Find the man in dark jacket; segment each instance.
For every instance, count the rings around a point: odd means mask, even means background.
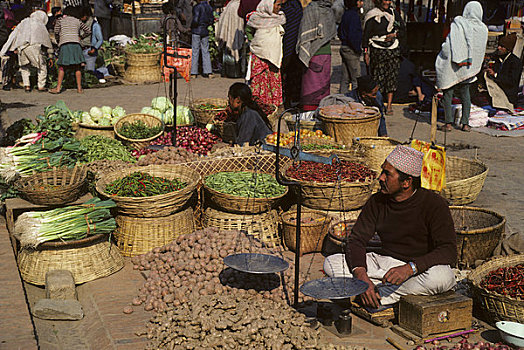
[[[94,5],[94,15],[96,18],[102,29],[103,38],[106,42],[108,40],[111,34],[111,14],[113,6],[112,0],[95,0]]]
[[[514,47],[516,43],[517,37],[516,33],[512,33],[512,34],[501,37],[496,54],[497,54],[495,66],[487,69],[488,76],[493,79],[504,92],[510,103],[514,105],[517,103],[519,86],[522,69],[522,63],[516,55],[512,53]]]
[[[212,71],[209,50],[209,34],[208,27],[214,23],[213,10],[207,0],[199,0],[198,4],[194,6],[192,15],[193,15],[191,26],[192,40],[192,57],[191,74],[195,79],[199,72],[199,57],[201,51],[202,53],[202,65],[203,77],[207,78],[212,76]]]
[[[286,17],[286,22],[283,27],[285,32],[283,38],[283,55],[281,71],[282,75],[283,91],[283,96],[284,106],[288,108],[300,102],[300,92],[303,69],[301,69],[303,66],[299,59],[295,49],[298,37],[298,33],[303,13],[301,3],[297,0],[285,0],[280,8],[284,13]]]
[[[351,80],[352,89],[357,89],[357,79],[361,74],[360,58],[362,50],[361,46],[362,40],[362,26],[360,18],[360,10],[363,5],[363,0],[344,0],[346,9],[342,17],[341,23],[338,28],[338,35],[341,41],[340,53],[342,60],[342,76],[339,91],[342,95],[349,91],[349,83]]]

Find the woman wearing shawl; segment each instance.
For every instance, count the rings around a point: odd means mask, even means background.
[[[38,91],[46,91],[45,87],[47,74],[46,59],[43,53],[43,49],[50,49],[52,46],[46,26],[48,17],[44,11],[37,10],[28,17],[21,21],[19,25],[15,28],[2,48],[0,52],[1,57],[8,51],[17,51],[23,84],[26,92],[31,92],[30,81],[30,70],[31,66],[37,68],[38,86]]]
[[[482,21],[483,12],[481,4],[475,0],[466,4],[462,16],[457,16],[451,24],[450,31],[435,62],[437,77],[437,87],[443,91],[443,102],[446,122],[440,129],[444,131],[451,131],[453,119],[451,101],[455,90],[460,91],[462,106],[462,113],[461,122],[463,131],[470,131],[469,118],[471,104],[469,88],[471,83],[476,80],[476,75],[480,72],[484,57],[488,34],[488,30]]]
[[[302,79],[302,85],[301,100],[303,110],[308,111],[315,110],[322,99],[330,94],[331,60],[331,49],[330,40],[336,36],[336,27],[335,18],[331,6],[332,4],[330,0],[314,0],[304,9],[299,31],[298,41],[296,49],[300,60],[307,68]]]
[[[225,7],[219,19],[215,37],[221,45],[223,52],[223,72],[226,76],[231,71],[234,73],[229,77],[237,78],[240,72],[240,53],[244,43],[244,20],[237,15],[237,12],[240,4],[240,0],[231,0]],[[225,68],[227,67],[231,67],[233,69]]]
[[[276,0],[273,4],[273,0],[262,0],[257,7],[256,12],[252,13],[249,17],[247,25],[257,30],[250,45],[251,57],[250,78],[253,95],[258,96],[264,103],[279,106],[283,103],[282,94],[282,86],[280,68],[282,60],[282,37],[284,33],[283,25],[286,21],[285,15],[280,10],[281,0]]]
[[[393,94],[396,90],[398,74],[400,68],[401,56],[400,44],[405,36],[405,25],[397,11],[391,9],[391,0],[374,0],[375,8],[371,9],[366,15],[364,21],[364,31],[362,41],[362,46],[366,63],[370,68],[370,72],[374,79],[378,83],[381,93],[387,96],[387,115],[393,115],[392,104]]]

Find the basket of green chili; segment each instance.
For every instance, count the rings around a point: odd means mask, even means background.
[[[220,209],[228,212],[257,214],[271,210],[288,192],[288,188],[279,184],[273,176],[269,174],[246,171],[240,171],[238,172],[218,172],[207,176],[204,181],[205,198]]]
[[[216,98],[204,98],[202,99],[198,99],[191,102],[189,107],[197,125],[201,125],[204,126],[211,122],[218,113],[226,110],[228,103],[226,99]]]
[[[135,217],[164,217],[180,211],[187,203],[193,195],[200,180],[200,175],[189,167],[181,165],[163,164],[165,165],[136,166],[103,174],[96,183],[96,189],[102,196],[112,199],[116,204],[119,214]]]
[[[130,149],[137,150],[147,147],[151,142],[163,134],[164,128],[165,126],[162,120],[151,115],[138,113],[136,114],[128,114],[117,121],[114,126],[114,130],[116,135],[122,142],[125,145]]]

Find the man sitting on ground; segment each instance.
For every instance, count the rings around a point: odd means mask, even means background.
[[[510,34],[500,38],[496,54],[493,58],[495,59],[495,64],[493,68],[487,68],[486,71],[489,78],[493,79],[504,92],[509,102],[515,106],[517,102],[518,98],[519,85],[522,71],[522,63],[516,55],[512,53],[516,43],[517,37],[516,33]]]
[[[324,270],[330,277],[354,277],[367,283],[370,287],[360,297],[364,306],[377,308],[398,302],[402,295],[432,295],[445,292],[453,288],[456,282],[451,267],[456,261],[457,256],[456,235],[452,218],[446,201],[439,195],[420,187],[423,153],[406,146],[398,145],[382,165],[382,172],[379,178],[381,190],[370,198],[363,208],[351,232],[344,254],[331,255],[325,259]],[[366,245],[376,231],[379,236],[382,244],[381,253],[366,253]]]
[[[387,137],[387,129],[384,115],[386,111],[381,92],[379,90],[378,84],[374,81],[373,77],[369,75],[365,75],[358,78],[357,79],[358,88],[352,90],[345,94],[345,96],[349,97],[355,101],[363,104],[363,105],[376,107],[380,110],[381,116],[378,132],[378,136]]]

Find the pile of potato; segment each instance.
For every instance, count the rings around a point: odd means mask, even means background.
[[[171,308],[158,314],[151,319],[148,325],[147,336],[151,341],[146,349],[214,349],[218,348],[233,349],[357,349],[329,344],[321,338],[320,331],[310,328],[306,321],[305,316],[286,305],[258,298],[248,298],[232,295],[223,295],[219,296],[197,296],[177,308]]]
[[[240,272],[224,266],[223,259],[230,254],[250,252],[254,253],[277,254],[263,247],[261,243],[236,231],[219,231],[215,228],[207,228],[193,233],[180,236],[176,240],[169,244],[142,255],[131,258],[135,270],[148,271],[146,283],[139,289],[139,295],[133,299],[132,304],[136,306],[143,305],[145,310],[164,311],[170,306],[178,307],[188,302],[191,297],[200,295],[205,296],[210,295],[233,294],[244,297],[253,296],[283,302],[288,302],[293,299],[292,291],[294,284],[294,264],[288,259],[291,267],[283,273],[285,289],[278,274],[255,275]],[[301,276],[300,283],[304,283],[304,276]],[[302,294],[298,301],[305,300]]]
[[[120,160],[98,160],[86,164],[87,169],[93,173],[98,178],[102,173],[125,169],[126,169],[134,164]]]
[[[200,157],[196,154],[192,153],[181,147],[176,147],[170,146],[164,148],[161,150],[147,154],[141,157],[138,161],[138,165],[142,166],[158,164],[176,164],[190,162],[195,160]]]

